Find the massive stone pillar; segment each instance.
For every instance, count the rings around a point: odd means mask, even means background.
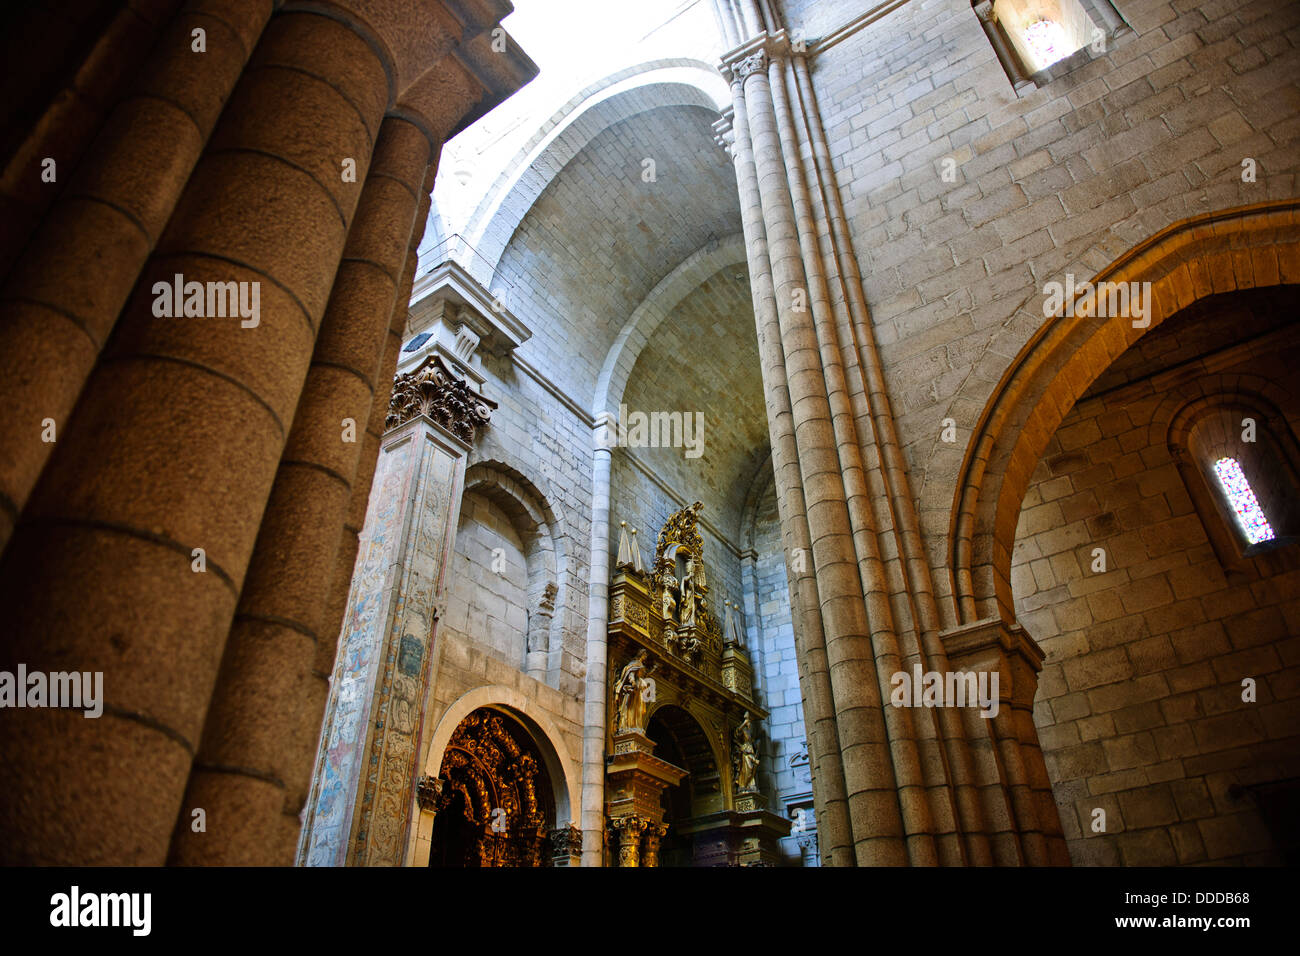
[[[841,464],[832,419],[829,393],[815,330],[806,306],[808,291],[778,133],[766,45],[762,41],[734,64],[733,74],[743,83],[743,99],[735,102],[736,113],[745,110],[767,250],[767,262],[751,272],[761,340],[779,340],[784,354],[784,376],[792,413],[796,455],[811,542],[811,564],[816,577],[855,854],[859,865],[907,863],[904,828],[873,652]]]
[[[414,333],[433,326],[432,342],[405,356],[385,421],[378,464],[361,535],[361,558],[354,569],[320,744],[300,858],[308,864],[396,865],[421,854],[412,844],[428,838],[416,810],[427,732],[422,719],[438,673],[437,621],[445,602],[447,567],[455,543],[468,454],[495,405],[478,391],[483,381],[474,351],[478,346],[504,356],[532,333],[506,310],[496,311],[491,295],[461,270],[445,267],[427,271],[415,286],[416,304],[408,311],[409,276],[400,282],[400,314]],[[461,349],[447,348],[455,327],[461,334]],[[333,626],[331,611],[325,611],[323,626]],[[317,712],[313,737],[321,724]]]
[[[173,862],[193,864],[233,862],[291,865],[297,845],[297,822],[309,780],[324,704],[325,682],[312,674],[319,644],[335,647],[334,634],[322,635],[324,607],[357,469],[362,434],[375,396],[386,405],[387,383],[376,381],[433,146],[409,121],[389,116],[380,127],[375,154],[322,325],[315,352],[263,520],[184,805],[207,810],[207,829],[195,832],[183,811],[171,852]],[[285,814],[294,821],[290,828],[279,826]]]
[[[446,585],[445,579],[459,518],[466,460],[478,429],[488,421],[492,405],[451,375],[440,361],[434,358],[422,368],[398,379],[375,478],[375,487],[361,537],[361,555],[355,571],[335,667],[305,839],[305,862],[309,865],[400,865],[416,798],[423,711],[435,677],[436,625]]]
[[[148,257],[158,241],[207,140],[272,10],[271,0],[233,4],[219,0],[199,0],[172,19],[80,160],[72,143],[89,139],[84,111],[44,117],[4,178],[4,192],[37,193],[37,197],[6,201],[4,253],[27,237],[9,234],[25,216],[16,206],[43,207],[55,194],[59,198],[38,225],[16,263],[5,257],[6,278],[0,293],[0,403],[7,411],[0,419],[0,550],[4,547],[42,469],[66,430],[72,409]],[[79,83],[102,86],[130,67],[145,37],[135,35],[145,24],[138,11],[124,12],[79,72]],[[64,113],[75,95],[54,102],[51,114]],[[21,190],[8,179],[20,174],[36,186]],[[41,162],[52,161],[53,182],[43,182]],[[203,30],[204,51],[196,52],[194,30]],[[52,423],[55,441],[50,441],[46,422]]]
[[[268,24],[188,182],[183,168],[202,143],[183,131],[158,183],[131,166],[129,148],[114,169],[163,233],[142,271],[148,243],[140,237],[106,267],[108,299],[92,288],[75,305],[101,323],[92,343],[114,334],[87,381],[21,516],[0,566],[0,592],[13,608],[0,647],[0,668],[103,673],[102,718],[59,709],[15,710],[0,746],[0,856],[5,862],[155,864],[164,862],[256,541],[296,415],[305,413],[302,435],[338,410],[315,388],[305,399],[302,390],[348,236],[385,236],[399,253],[409,229],[383,216],[351,232],[383,117],[392,110],[435,146],[509,94],[536,71],[517,48],[488,36],[509,5],[489,2],[455,16],[436,0],[419,3],[367,2],[362,18],[345,2],[285,6]],[[206,733],[230,755],[256,756],[252,767],[204,761],[204,769],[240,778],[240,784],[213,786],[222,827],[259,804],[247,831],[212,835],[239,847],[222,861],[260,862],[249,834],[266,832],[266,812],[279,822],[278,847],[292,843],[293,830],[250,781],[302,772],[304,754],[283,752],[268,760],[266,725],[246,712],[280,651],[302,638],[284,619],[268,634],[238,645]],[[222,85],[239,67],[267,12],[251,4],[217,4],[209,34],[234,17],[220,53],[198,71],[158,72],[176,82],[166,96],[193,97],[196,116],[215,116],[225,98]],[[65,208],[75,222],[46,230],[50,236],[96,237],[104,200]],[[292,495],[279,497],[270,512],[271,528],[291,525]],[[318,446],[294,445],[293,459],[322,464],[327,456]],[[298,716],[311,706],[301,686],[281,705]],[[59,282],[65,262],[52,252],[40,280]],[[19,467],[17,489],[41,467],[33,458]],[[329,579],[329,568],[298,565],[288,570]],[[206,826],[206,807],[194,807],[189,833]],[[122,128],[166,137],[167,123]],[[119,319],[111,297],[136,288]],[[180,195],[168,217],[166,191],[173,180]],[[264,593],[253,589],[248,604],[265,612]],[[74,377],[94,358],[67,359]],[[33,366],[41,350],[18,341]],[[338,540],[339,525],[312,531]]]
[[[816,809],[827,861],[840,865],[852,864],[853,852],[841,755],[825,649],[825,639],[816,579],[810,567],[811,543],[796,452],[789,394],[784,375],[784,361],[772,289],[766,237],[745,103],[745,91],[739,76],[733,76],[734,130],[719,127],[724,139],[730,139],[740,193],[742,216],[758,331],[760,357],[772,447],[774,475],[784,543],[795,640],[805,712],[805,725],[817,772],[815,792]]]

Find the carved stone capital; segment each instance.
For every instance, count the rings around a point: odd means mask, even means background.
[[[566,826],[551,830],[549,836],[554,855],[572,855],[581,853],[583,840],[582,831],[571,823]]]
[[[423,775],[419,780],[417,786],[417,798],[421,810],[425,812],[437,813],[445,804],[444,791],[444,780],[429,775]]]
[[[765,51],[760,50],[742,60],[732,67],[733,75],[743,83],[750,76],[761,71],[765,71],[768,65],[768,57]]]
[[[497,404],[473,391],[464,381],[453,376],[438,355],[434,355],[413,372],[397,375],[384,428],[391,430],[421,415],[428,417],[463,441],[472,444],[479,428],[487,424]]]

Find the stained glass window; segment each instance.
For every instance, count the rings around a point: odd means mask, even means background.
[[[1045,68],[1073,51],[1063,27],[1055,21],[1045,18],[1040,18],[1026,27],[1024,31],[1024,39],[1039,69]]]
[[[1215,461],[1214,469],[1223,492],[1235,512],[1249,543],[1253,544],[1274,539],[1275,533],[1266,518],[1237,460],[1228,456]]]

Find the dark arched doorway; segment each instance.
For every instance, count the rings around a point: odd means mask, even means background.
[[[491,708],[479,708],[459,723],[444,753],[438,776],[442,781],[442,791],[431,837],[430,866],[462,867],[539,866],[551,865],[545,844],[555,819],[552,785],[540,752],[528,729],[509,713]]]
[[[689,772],[679,784],[664,790],[660,798],[668,831],[660,842],[659,866],[696,866],[702,862],[697,830],[701,818],[722,808],[720,778],[712,750],[703,729],[694,717],[681,707],[665,705],[656,710],[648,722],[647,735],[655,745],[655,755]]]

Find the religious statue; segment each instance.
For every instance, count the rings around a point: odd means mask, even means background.
[[[737,793],[755,792],[757,788],[755,777],[758,764],[757,752],[751,734],[751,718],[747,711],[744,718],[733,734],[733,765]]]
[[[671,584],[665,583],[662,595],[662,616],[666,626],[671,626],[674,620],[674,615],[676,611],[677,605]]]
[[[696,622],[696,604],[695,565],[693,557],[687,557],[685,567],[685,573],[681,580],[680,586],[681,602],[681,624],[683,628],[689,628],[694,626]]]
[[[655,665],[646,666],[647,651],[641,648],[635,657],[624,666],[614,688],[614,693],[617,703],[616,732],[644,729],[646,705],[652,698],[652,682],[648,676]]]

